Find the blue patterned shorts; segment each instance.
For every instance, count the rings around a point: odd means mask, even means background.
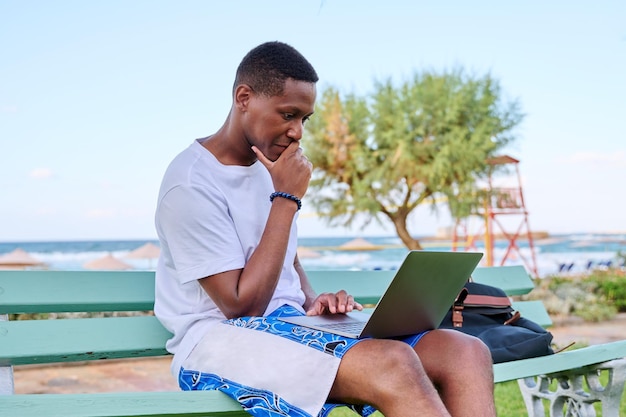
[[[179,373],[179,384],[182,390],[218,390],[223,392],[240,403],[247,412],[256,417],[294,416],[299,417],[313,417],[304,411],[286,402],[279,396],[269,391],[256,389],[221,377],[217,375],[182,368]],[[269,333],[295,342],[335,357],[340,358],[352,347],[364,339],[353,339],[333,334],[305,328],[281,321],[278,317],[302,315],[298,310],[290,306],[284,305],[265,317],[244,317],[227,320],[223,322],[234,326]],[[345,404],[326,403],[317,417],[326,417],[333,408],[340,406],[346,406],[363,416],[368,416],[376,411],[372,406],[357,406]],[[412,346],[416,344],[425,333],[399,339]]]

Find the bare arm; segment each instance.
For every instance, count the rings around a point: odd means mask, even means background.
[[[225,316],[229,318],[252,315],[261,316],[268,306],[277,284],[285,257],[285,254],[291,226],[291,222],[284,220],[293,217],[297,207],[294,202],[284,199],[276,199],[272,205],[267,224],[259,245],[243,269],[233,270],[210,276],[199,280],[200,284],[207,293],[216,303]]]
[[[203,278],[199,280],[201,286],[218,306],[225,316],[229,318],[251,315],[262,315],[266,309],[277,285],[285,258],[289,237],[297,206],[294,202],[283,198],[275,198],[272,204],[267,222],[259,244],[243,269],[229,271]],[[302,153],[297,142],[293,142],[275,162],[269,161],[261,152],[254,148],[260,161],[265,165],[272,177],[275,189],[302,197],[306,191],[312,170],[311,164]]]

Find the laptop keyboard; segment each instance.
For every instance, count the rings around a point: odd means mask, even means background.
[[[349,323],[332,323],[319,325],[318,327],[322,327],[331,330],[337,330],[352,333],[360,333],[364,327],[366,323],[360,322]]]

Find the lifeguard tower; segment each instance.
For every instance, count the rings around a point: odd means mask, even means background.
[[[519,169],[519,160],[506,155],[502,155],[489,160],[488,164],[493,167],[490,171],[482,205],[475,210],[471,217],[478,217],[481,225],[476,233],[469,232],[469,218],[458,221],[453,231],[453,250],[459,247],[463,247],[467,250],[477,250],[476,243],[482,234],[485,255],[484,262],[485,266],[504,265],[510,260],[521,260],[527,269],[536,277],[538,276],[533,238],[528,221],[528,212],[525,205]],[[513,186],[499,187],[494,186],[493,174],[500,165],[514,165],[516,182]],[[503,255],[499,261],[494,260],[494,250],[496,239],[505,240],[507,245]],[[529,253],[524,254],[518,245],[519,239],[527,239]]]

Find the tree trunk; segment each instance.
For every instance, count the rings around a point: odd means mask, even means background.
[[[398,214],[394,217],[390,217],[395,227],[397,233],[404,245],[410,250],[421,250],[423,249],[419,241],[411,236],[406,226],[407,215]]]

